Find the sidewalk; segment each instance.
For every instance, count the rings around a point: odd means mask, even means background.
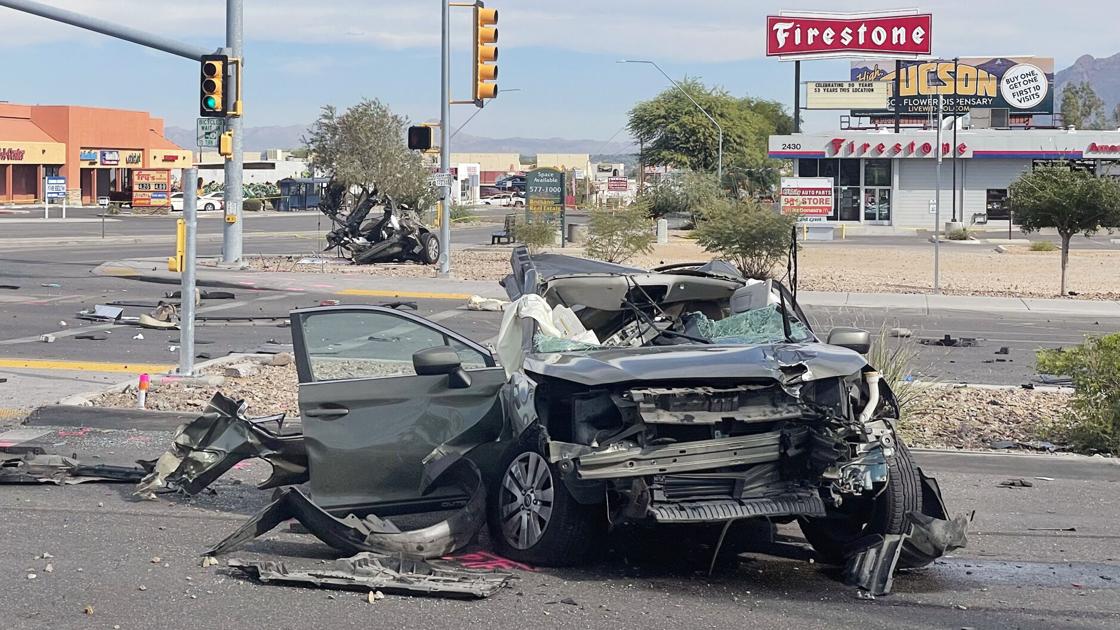
[[[197,272],[198,286],[332,293],[347,296],[392,297],[402,298],[464,300],[473,295],[506,299],[505,290],[494,281],[421,278],[379,277],[370,275],[287,272],[264,272],[199,265]],[[1120,301],[1107,301],[913,294],[799,291],[798,299],[804,306],[918,310],[927,313],[942,311],[971,311],[989,313],[1036,313],[1083,317],[1120,317]],[[176,285],[180,283],[180,275],[166,270],[166,259],[150,258],[103,263],[93,271],[95,275],[120,277]]]

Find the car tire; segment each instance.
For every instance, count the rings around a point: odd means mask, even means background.
[[[441,244],[437,236],[429,232],[425,232],[420,234],[419,240],[421,245],[421,250],[419,254],[422,262],[429,265],[435,264],[438,262],[441,251]]]
[[[802,532],[816,553],[818,560],[826,564],[841,565],[846,562],[850,544],[864,537],[876,534],[901,534],[906,532],[910,524],[909,512],[922,509],[922,495],[921,480],[908,449],[899,440],[894,456],[888,459],[888,480],[883,492],[873,499],[850,499],[834,514],[818,519],[803,518],[799,519]],[[866,513],[870,506],[870,517]]]
[[[208,202],[203,206],[203,210],[206,211],[213,211],[215,208],[214,204]]]
[[[569,492],[558,469],[534,448],[525,446],[523,438],[513,445],[503,458],[489,495],[488,520],[491,541],[499,555],[520,562],[542,566],[571,566],[586,563],[595,553],[604,537],[603,505],[581,505]]]

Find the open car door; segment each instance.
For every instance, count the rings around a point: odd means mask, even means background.
[[[426,496],[419,495],[425,457],[437,446],[482,422],[501,428],[503,414],[498,394],[507,377],[488,350],[469,339],[411,313],[378,306],[333,306],[293,311],[290,318],[299,383],[299,404],[309,462],[311,494],[316,504],[335,514],[376,512],[381,515],[448,509],[466,500],[458,490],[442,486]]]

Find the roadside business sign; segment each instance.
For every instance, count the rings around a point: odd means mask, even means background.
[[[565,200],[564,173],[556,169],[548,168],[537,168],[526,173],[526,186],[527,208],[529,212],[561,212]]]
[[[776,16],[767,16],[767,56],[776,56],[784,60],[847,57],[871,57],[914,58],[931,55],[932,49],[932,14],[919,14],[915,9],[855,14],[820,12],[784,11]]]
[[[851,81],[847,82],[806,82],[806,102],[805,109],[834,109],[839,110],[862,109],[882,109],[887,107],[892,87],[891,83],[880,81]]]
[[[67,195],[66,178],[57,176],[50,176],[46,178],[45,187],[45,196],[47,200],[56,199],[65,199]]]
[[[833,212],[834,183],[832,178],[788,177],[782,177],[781,182],[780,198],[782,214],[798,216],[802,221],[822,221]]]
[[[196,140],[197,144],[200,149],[206,148],[215,149],[219,148],[220,137],[225,130],[225,118],[211,118],[197,118],[196,129]]]
[[[101,150],[99,153],[99,163],[103,166],[117,166],[120,162],[120,150]]]
[[[453,184],[454,178],[451,173],[443,172],[439,172],[428,175],[428,181],[431,186],[436,188],[447,187],[451,187]]]
[[[607,190],[611,192],[626,192],[629,188],[629,180],[625,177],[609,177],[607,181]]]
[[[132,174],[133,179],[132,206],[137,207],[165,207],[170,205],[170,170],[154,169],[135,169]]]
[[[966,113],[973,109],[1008,109],[1011,115],[1050,115],[1054,113],[1055,88],[1054,81],[1054,59],[1046,57],[1017,56],[1013,57],[963,57],[958,59],[902,60],[898,98],[899,112],[903,114],[926,114],[937,109],[938,94],[943,94],[945,113]],[[895,62],[861,59],[850,62],[850,79],[856,82],[872,81],[893,84],[896,78]],[[876,116],[893,115],[896,99],[892,96],[883,107],[852,107],[852,116]]]

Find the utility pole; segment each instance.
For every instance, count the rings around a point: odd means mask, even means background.
[[[181,277],[180,328],[180,360],[178,374],[185,376],[192,376],[193,368],[195,340],[194,341],[196,270],[197,240],[197,167],[182,169],[183,209],[186,236],[185,249],[185,262]]]
[[[939,261],[940,239],[940,216],[941,194],[941,168],[943,159],[942,136],[943,94],[939,92],[938,97],[936,141],[936,167],[935,202],[934,265],[934,281],[933,288],[934,294],[939,294]]]
[[[440,170],[443,180],[440,187],[440,248],[438,274],[442,277],[448,277],[451,271],[450,256],[450,199],[451,195],[450,176],[450,145],[451,135],[449,131],[451,122],[450,117],[450,0],[440,0],[441,6],[442,37],[441,52],[441,79]]]
[[[225,219],[223,234],[222,262],[226,264],[236,264],[241,261],[243,254],[243,182],[242,178],[243,158],[243,120],[239,111],[233,116],[226,116],[227,129],[232,132],[232,156],[227,157],[224,168],[224,187]],[[243,63],[243,0],[226,0],[226,46],[231,57],[241,59],[235,73],[231,64],[227,64],[226,71],[226,84],[232,88],[234,94],[240,94],[242,86],[237,84],[241,79]]]

